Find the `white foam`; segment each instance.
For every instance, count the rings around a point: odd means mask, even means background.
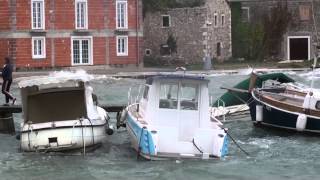
[[[107,77],[109,76],[103,75],[96,75],[96,76],[89,74],[85,71],[81,69],[74,71],[57,71],[49,73],[49,75],[45,76],[37,76],[18,78],[17,80],[19,81],[18,84],[19,87],[22,88],[26,87],[43,85],[50,84],[63,83],[67,81],[79,81],[86,82],[94,80],[117,80],[120,78]]]

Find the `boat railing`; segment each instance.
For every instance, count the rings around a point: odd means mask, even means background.
[[[128,95],[128,107],[130,104],[134,104],[139,102],[142,97],[143,93],[143,87],[146,85],[141,85],[137,86],[133,86],[129,88]],[[133,91],[134,87],[135,88],[139,89],[137,91]]]

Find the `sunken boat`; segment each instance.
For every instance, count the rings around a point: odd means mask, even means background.
[[[109,117],[107,112],[97,105],[97,98],[93,93],[93,89],[88,82],[94,78],[82,71],[73,73],[71,72],[59,72],[46,76],[31,77],[23,80],[18,83],[21,92],[23,115],[23,121],[21,124],[21,151],[41,152],[62,151],[75,150],[80,149],[84,152],[93,147],[98,147],[102,142],[106,135],[106,128],[108,128]]]

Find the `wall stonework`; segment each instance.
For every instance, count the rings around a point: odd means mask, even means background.
[[[310,37],[310,58],[314,58],[313,57],[315,50],[314,44],[318,44],[320,43],[317,37],[317,34],[320,35],[319,31],[320,29],[320,1],[302,0],[289,0],[285,1],[281,0],[267,1],[262,0],[258,1],[251,1],[253,2],[243,0],[243,2],[239,1],[234,1],[236,3],[241,3],[241,7],[248,7],[250,10],[250,19],[249,23],[254,24],[263,21],[263,15],[270,15],[271,8],[277,7],[279,2],[283,3],[287,2],[288,11],[291,16],[291,20],[290,21],[287,29],[282,38],[282,41],[280,45],[280,52],[277,58],[286,60],[289,59],[288,46],[288,37],[293,36],[303,36]],[[309,15],[307,19],[301,18],[300,9],[302,7],[306,7]],[[233,0],[229,0],[232,4]],[[318,33],[314,30],[317,29]],[[313,18],[313,17],[315,17],[315,22]]]
[[[225,60],[231,57],[231,13],[228,4],[223,0],[209,0],[204,6],[191,8],[180,8],[168,9],[146,14],[144,21],[144,51],[151,49],[151,57],[155,59],[165,59],[169,61],[177,61],[185,64],[202,63],[203,58],[206,54],[207,50],[212,58],[220,60]],[[160,47],[167,43],[168,36],[171,35],[176,39],[177,51],[172,53],[171,56],[164,56],[160,54]],[[162,15],[166,15],[170,16],[170,27],[162,27]],[[217,42],[221,43],[221,55],[217,57]],[[217,13],[217,25],[214,27],[214,14]],[[224,25],[221,25],[221,15],[224,14]]]

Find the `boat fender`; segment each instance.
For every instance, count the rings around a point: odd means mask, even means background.
[[[261,105],[256,105],[256,122],[262,122],[263,120],[263,106]]]
[[[117,118],[117,129],[119,129],[121,127],[125,127],[125,121],[127,117],[127,113],[128,113],[126,109],[123,109],[121,112],[121,114],[119,118]]]
[[[21,138],[21,132],[17,132],[16,137],[17,140],[20,140]]]
[[[112,135],[114,132],[114,130],[112,128],[108,128],[107,130],[106,128],[106,132],[108,135]]]
[[[307,121],[307,116],[304,114],[299,114],[297,118],[296,127],[297,131],[304,131],[306,127]]]

